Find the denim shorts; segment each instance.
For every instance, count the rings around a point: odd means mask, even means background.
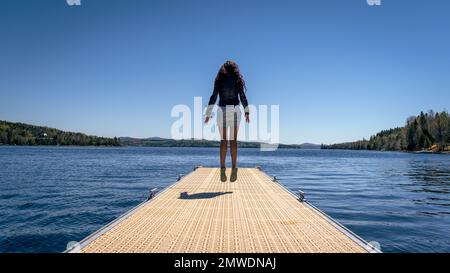
[[[239,127],[241,119],[242,113],[239,105],[233,106],[235,105],[228,105],[224,107],[220,107],[217,111],[217,126],[220,128],[235,128]]]

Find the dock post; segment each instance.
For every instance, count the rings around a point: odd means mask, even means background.
[[[148,200],[152,199],[156,194],[158,190],[158,188],[151,188],[149,191],[149,193]]]
[[[299,199],[297,199],[301,202],[303,202],[305,198],[305,193],[301,190],[299,190],[298,193]]]

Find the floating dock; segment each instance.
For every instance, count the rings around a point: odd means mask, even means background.
[[[314,253],[318,252],[333,253],[365,253],[378,251],[359,237],[313,206],[292,193],[258,168],[239,168],[237,182],[220,182],[220,169],[199,167],[192,172],[124,215],[88,237],[65,252],[102,253],[189,253]],[[227,169],[227,176],[230,177],[230,169]]]

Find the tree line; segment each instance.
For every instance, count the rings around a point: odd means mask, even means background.
[[[136,138],[124,137],[119,139],[123,146],[148,147],[220,147],[220,141],[209,140],[201,139],[184,139],[182,140],[166,139],[161,138],[157,139],[142,139]],[[254,142],[238,141],[238,148],[260,148],[262,143],[258,142]],[[278,148],[287,148],[298,149],[302,148],[305,144],[301,145],[293,145],[279,144]],[[310,147],[315,146],[312,144],[306,144],[306,146]]]
[[[447,111],[435,112],[431,110],[427,113],[422,112],[417,116],[413,116],[408,118],[405,126],[381,131],[368,140],[364,139],[359,141],[329,145],[322,145],[322,149],[342,149],[365,150],[407,151],[450,151],[450,119]]]
[[[111,138],[92,136],[80,133],[67,132],[53,128],[32,125],[21,123],[15,123],[4,121],[0,121],[0,145],[53,145],[72,146],[70,145],[79,146],[121,146],[119,138]]]

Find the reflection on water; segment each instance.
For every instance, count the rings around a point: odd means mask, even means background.
[[[0,252],[62,252],[69,241],[78,241],[146,199],[149,188],[164,187],[174,182],[179,173],[189,173],[195,165],[216,166],[218,162],[218,149],[200,148],[68,148],[46,147],[0,147]],[[306,193],[306,198],[328,214],[368,241],[379,241],[384,252],[450,252],[450,156],[446,155],[396,153],[386,152],[308,150],[280,150],[273,152],[261,152],[255,149],[240,149],[239,154],[239,165],[248,167],[261,166],[269,175],[276,175],[279,181],[293,191],[301,189]],[[180,198],[213,198],[219,194],[233,194],[217,192],[202,196],[196,196],[180,193]]]

